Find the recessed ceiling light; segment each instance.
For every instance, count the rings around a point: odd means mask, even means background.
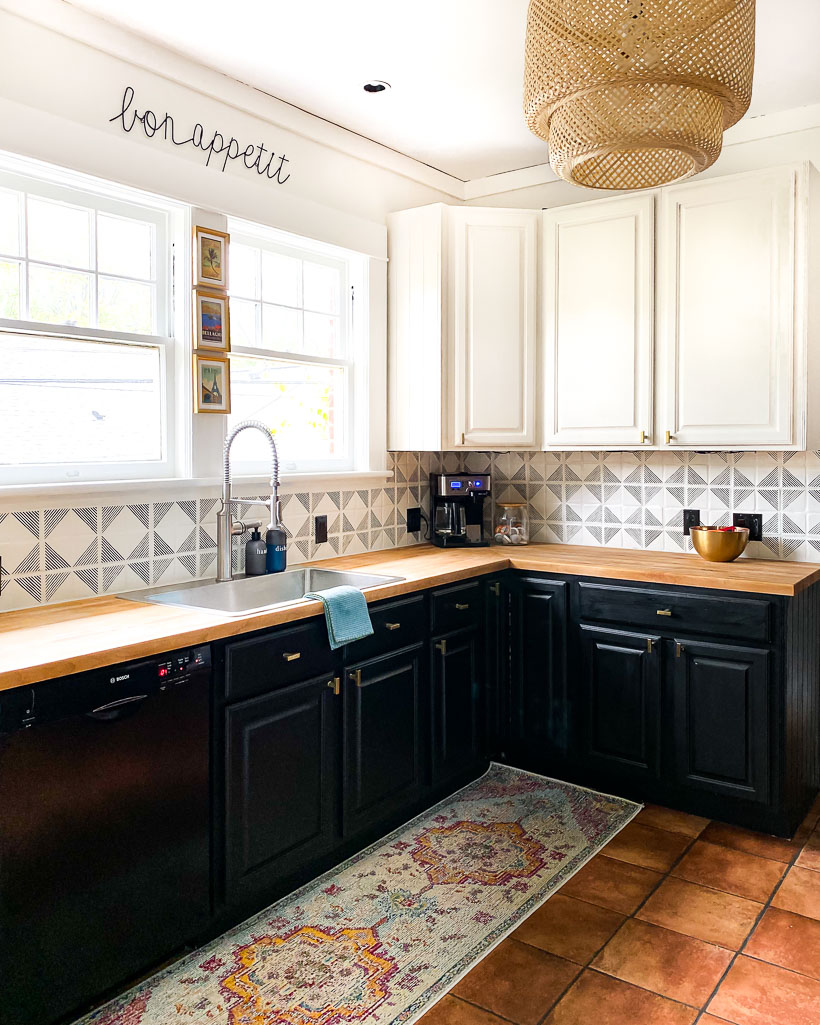
[[[391,88],[390,84],[381,80],[372,80],[364,84],[363,88],[366,93],[381,93]]]

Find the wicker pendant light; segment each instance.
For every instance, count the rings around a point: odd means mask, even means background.
[[[597,189],[641,189],[684,179],[710,166],[720,154],[723,131],[741,118],[749,107],[753,77],[755,0],[530,0],[525,51],[524,110],[529,129],[549,143],[550,163],[558,176],[576,184]]]

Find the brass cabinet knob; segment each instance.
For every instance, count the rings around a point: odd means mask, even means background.
[[[468,610],[470,607],[469,603],[455,603],[455,609],[461,611]]]
[[[437,642],[435,646],[438,651],[443,655],[445,655],[447,651],[447,645],[446,640],[440,640],[442,641]]]
[[[656,609],[656,615],[668,617],[672,617],[672,611],[669,609]]]
[[[649,435],[646,431],[642,430],[640,433],[640,444],[644,444],[648,443],[652,440]]]
[[[385,624],[387,631],[394,631],[400,629],[401,624],[397,622],[389,622]]]
[[[333,691],[334,696],[338,697],[340,694],[341,686],[341,682],[339,676],[335,677],[327,683],[327,687]]]
[[[297,660],[301,658],[301,652],[286,652],[282,654],[285,661],[290,662]]]
[[[669,445],[675,437],[670,430],[665,431],[665,444]]]
[[[349,679],[358,687],[362,687],[362,673],[361,669],[357,669],[349,672],[348,675]]]

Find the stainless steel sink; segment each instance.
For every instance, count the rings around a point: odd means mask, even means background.
[[[141,602],[148,602],[213,612],[230,616],[238,616],[268,610],[278,606],[302,602],[305,593],[342,585],[349,585],[363,590],[405,580],[401,577],[322,569],[308,566],[260,576],[238,578],[225,582],[202,581],[164,586],[124,593],[118,596],[123,599]]]

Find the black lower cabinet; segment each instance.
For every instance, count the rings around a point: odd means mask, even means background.
[[[673,700],[673,768],[676,785],[734,799],[764,803],[769,800],[769,693],[770,689],[769,652],[765,650],[686,640],[674,642],[670,678]]]
[[[509,619],[511,635],[510,656],[510,762],[537,771],[550,772],[570,749],[570,730],[567,699],[567,623],[569,586],[567,582],[520,575],[510,582],[510,606]]]
[[[659,774],[661,670],[661,642],[659,637],[623,631],[606,630],[585,625],[580,629],[582,674],[581,705],[579,709],[580,759],[588,770],[601,769],[619,778],[657,778]]]
[[[461,783],[472,774],[476,774],[486,767],[483,750],[482,708],[483,700],[480,660],[481,639],[478,629],[470,628],[440,637],[431,642],[431,683],[432,705],[431,716],[432,738],[432,783],[437,790],[449,783]]]
[[[340,705],[338,678],[318,677],[225,708],[226,776],[225,803],[225,881],[227,902],[236,906],[275,892],[277,885],[305,863],[326,854],[338,839],[335,825],[338,782],[338,720]]]
[[[381,824],[391,822],[405,808],[411,808],[421,799],[425,786],[425,752],[423,722],[427,681],[424,663],[425,646],[420,644],[349,666],[345,669],[343,691],[344,731],[343,830],[345,837],[372,830]]]
[[[510,714],[508,682],[509,639],[507,627],[508,623],[509,591],[505,578],[495,577],[484,581],[484,672],[483,685],[484,691],[483,714],[484,753],[491,759],[500,760],[505,759],[509,741],[509,718]]]

